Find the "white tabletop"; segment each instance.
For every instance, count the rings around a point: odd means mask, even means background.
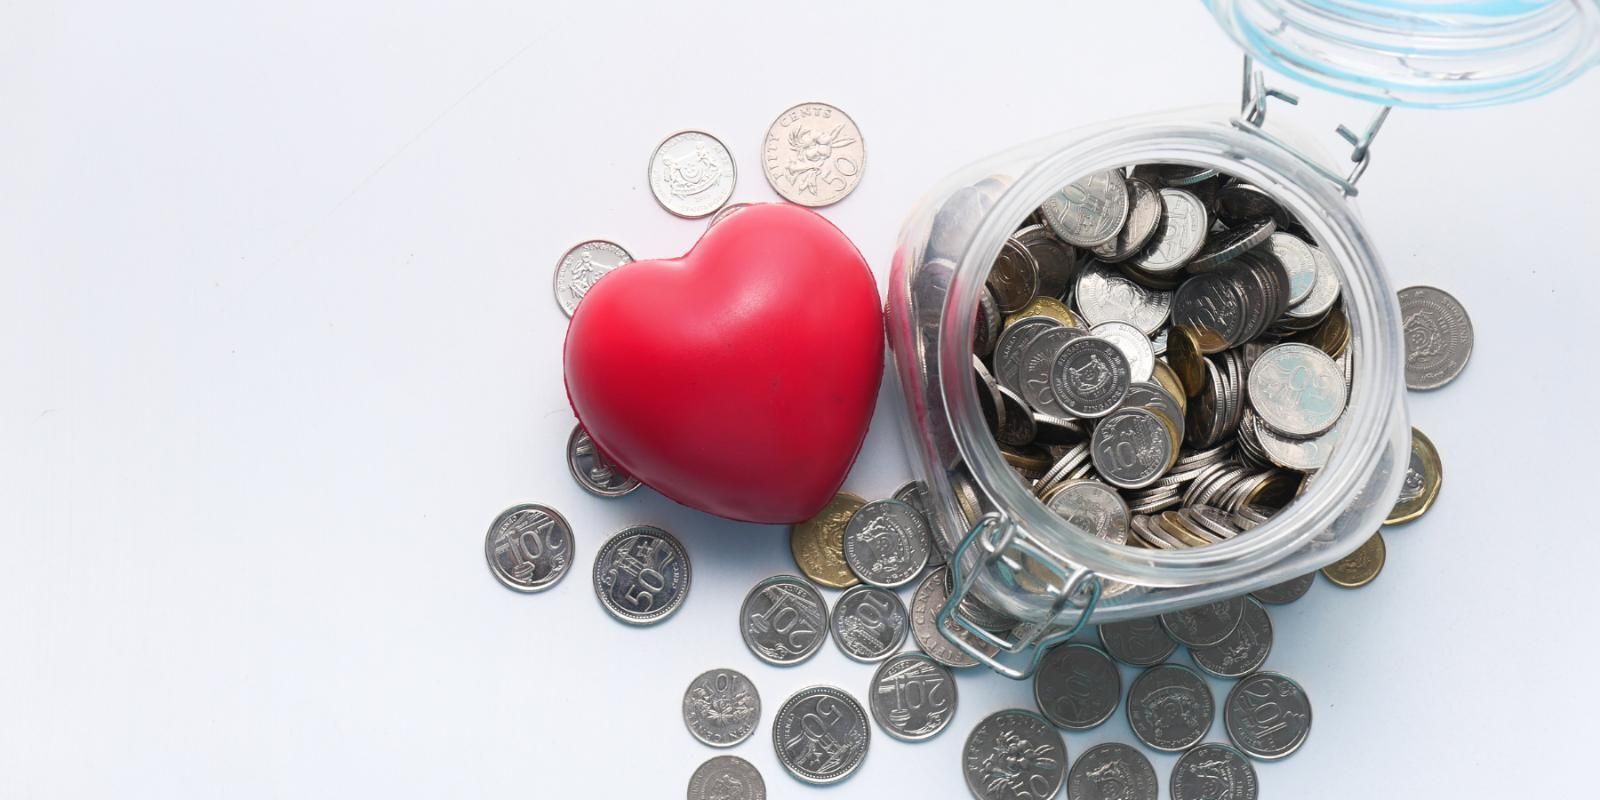
[[[648,154],[667,133],[698,126],[726,140],[742,168],[735,200],[773,201],[756,159],[765,125],[793,102],[824,99],[855,116],[871,154],[863,184],[826,215],[856,240],[883,282],[901,215],[947,170],[1009,145],[1081,123],[1237,97],[1238,54],[1195,1],[1006,4],[805,2],[754,10],[746,4],[312,3],[10,4],[0,16],[0,795],[8,797],[681,797],[690,771],[715,752],[688,737],[678,710],[686,681],[709,666],[735,666],[756,680],[767,709],[757,736],[732,751],[760,767],[773,797],[964,797],[957,756],[968,730],[991,710],[1031,704],[1030,686],[970,670],[960,676],[960,711],[949,731],[926,744],[900,744],[876,731],[863,769],[834,790],[811,790],[781,771],[768,739],[772,711],[799,686],[832,682],[862,697],[870,672],[833,647],[796,669],[762,666],[741,645],[734,620],[741,597],[761,577],[792,569],[785,530],[715,521],[646,491],[616,502],[586,496],[566,473],[563,448],[573,422],[560,381],[563,318],[549,288],[555,259],[582,238],[611,237],[642,258],[684,252],[705,226],[661,212],[643,182]],[[1272,611],[1278,642],[1268,664],[1301,680],[1316,706],[1310,742],[1286,762],[1258,764],[1264,798],[1571,796],[1593,773],[1595,579],[1593,403],[1600,230],[1594,133],[1600,122],[1600,74],[1517,107],[1449,113],[1396,112],[1379,141],[1360,200],[1397,285],[1432,283],[1455,293],[1475,317],[1478,349],[1457,384],[1410,400],[1414,421],[1436,441],[1447,469],[1442,498],[1426,519],[1388,534],[1389,563],[1375,585],[1352,593],[1322,582],[1300,603]],[[694,589],[680,613],[658,628],[628,629],[600,611],[586,573],[602,538],[634,521],[677,532],[694,558]],[[503,589],[485,569],[482,535],[497,511],[527,500],[559,507],[577,528],[579,563],[554,591],[527,597]],[[899,431],[900,396],[889,383],[848,489],[883,497],[909,476]],[[1066,739],[1070,753],[1132,736],[1122,717]],[[1154,757],[1164,787],[1173,758]]]

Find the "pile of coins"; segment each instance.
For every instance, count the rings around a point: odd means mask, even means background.
[[[866,158],[864,140],[854,121],[840,109],[824,103],[804,103],[786,110],[767,128],[760,151],[763,173],[772,189],[786,201],[811,208],[835,204],[853,192],[862,179]],[[658,204],[669,213],[689,220],[711,216],[711,226],[744,204],[728,205],[737,183],[737,167],[731,152],[721,140],[705,131],[689,130],[672,134],[658,145],[648,163],[648,185]],[[559,306],[569,318],[589,289],[604,275],[635,260],[625,248],[608,240],[588,240],[570,248],[557,263],[553,288]]]

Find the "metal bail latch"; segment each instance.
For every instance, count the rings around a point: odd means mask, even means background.
[[[1099,576],[1091,571],[1062,563],[1056,555],[1046,552],[1021,528],[998,512],[989,512],[980,518],[949,559],[953,582],[951,595],[940,611],[937,620],[941,634],[968,655],[1008,678],[1022,680],[1030,677],[1049,648],[1077,634],[1088,621],[1101,596],[1102,586]],[[1045,622],[1021,624],[1004,637],[980,627],[957,608],[976,585],[978,576],[1008,560],[1014,563],[1018,557],[1030,558],[1047,569],[1059,582],[1049,580],[1049,590],[1053,597],[1048,618]],[[968,637],[949,635],[952,628],[968,633],[977,640],[1000,651],[992,656]],[[977,548],[977,562],[971,571],[963,570],[964,559],[973,548]],[[1058,630],[1057,621],[1066,613],[1076,613],[1076,618],[1066,630]],[[1073,605],[1081,594],[1081,605]]]
[[[1255,68],[1251,56],[1245,55],[1244,60],[1241,118],[1234,120],[1235,126],[1261,137],[1279,146],[1310,166],[1325,178],[1337,185],[1344,194],[1352,197],[1358,194],[1356,185],[1367,169],[1371,159],[1371,147],[1393,107],[1383,105],[1368,124],[1364,133],[1358,135],[1341,123],[1335,132],[1353,147],[1350,158],[1354,165],[1348,176],[1341,176],[1328,167],[1292,145],[1265,131],[1264,126],[1270,99],[1276,99],[1292,105],[1299,105],[1299,96],[1266,85],[1264,73]]]

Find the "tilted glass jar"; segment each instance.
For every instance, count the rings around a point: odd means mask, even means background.
[[[1399,493],[1411,447],[1403,375],[1403,337],[1397,298],[1354,203],[1356,186],[1389,106],[1470,106],[1521,99],[1557,88],[1597,60],[1600,2],[1587,0],[1204,0],[1218,22],[1247,51],[1244,111],[1215,108],[1152,115],[1069,131],[1004,151],[949,175],[913,209],[902,229],[893,261],[888,300],[889,339],[908,412],[906,438],[918,477],[929,486],[931,523],[952,554],[953,589],[939,622],[970,634],[947,639],[1009,678],[1027,677],[1049,645],[1069,637],[1085,624],[1142,617],[1234,596],[1309,573],[1352,552],[1377,530]],[[1265,190],[1300,222],[1337,267],[1350,334],[1351,390],[1339,441],[1326,466],[1307,479],[1298,498],[1250,533],[1195,550],[1147,550],[1103,542],[1049,510],[1011,471],[984,423],[970,367],[979,294],[1003,243],[1048,196],[1082,176],[1141,163],[1177,163],[1212,168]],[[1354,169],[1343,175],[1309,152],[1296,133],[1264,129],[1268,98],[1296,99],[1267,88],[1251,57],[1312,84],[1386,105],[1362,135],[1339,129],[1353,147]]]

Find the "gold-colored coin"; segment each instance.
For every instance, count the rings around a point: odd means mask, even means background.
[[[1165,360],[1177,377],[1185,391],[1187,398],[1196,396],[1205,388],[1207,373],[1201,347],[1201,334],[1194,329],[1186,326],[1176,326],[1171,328],[1168,336]]]
[[[1029,316],[1042,316],[1054,319],[1069,327],[1087,330],[1087,324],[1058,299],[1046,296],[1038,296],[1022,308],[1006,317],[1005,326],[1008,327]]]
[[[1352,553],[1341,560],[1322,568],[1323,575],[1336,585],[1347,588],[1356,588],[1364,586],[1372,582],[1382,570],[1386,556],[1386,547],[1381,533],[1376,533]]]
[[[1248,492],[1241,503],[1245,505],[1257,505],[1272,509],[1281,509],[1299,496],[1304,479],[1303,473],[1286,470],[1275,470],[1265,474],[1261,480]]]
[[[1165,531],[1179,541],[1190,547],[1201,547],[1211,544],[1208,540],[1189,529],[1187,521],[1174,511],[1165,511],[1155,517],[1156,523]]]
[[[1399,497],[1385,522],[1389,526],[1413,521],[1426,513],[1435,501],[1442,486],[1442,464],[1440,457],[1431,440],[1419,430],[1413,427],[1409,461]]]
[[[1160,385],[1176,400],[1181,410],[1186,413],[1188,398],[1187,391],[1175,371],[1164,360],[1158,359],[1154,362],[1153,373],[1153,378]]]
[[[1298,336],[1295,340],[1309,344],[1321,350],[1333,358],[1338,358],[1347,350],[1352,333],[1341,303],[1333,307],[1323,322],[1311,330]]]
[[[843,542],[845,527],[855,512],[865,504],[863,498],[841,491],[814,518],[791,526],[790,541],[792,553],[799,570],[809,579],[822,586],[839,589],[849,588],[860,583],[860,579],[851,571],[845,558]]]
[[[1036,480],[1044,475],[1050,468],[1054,462],[1048,450],[1036,445],[1029,445],[1021,448],[1001,445],[1002,456],[1009,465],[1018,470],[1031,479]]]

